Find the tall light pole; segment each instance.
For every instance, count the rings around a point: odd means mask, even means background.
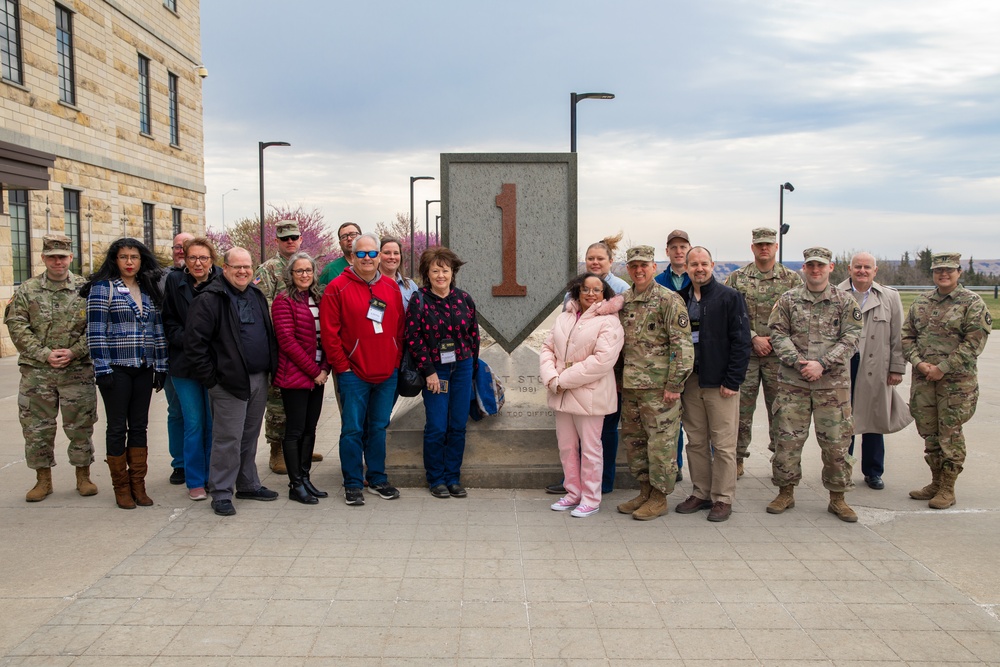
[[[794,187],[791,183],[787,182],[779,186],[779,263],[782,263],[783,253],[783,236],[789,231],[789,226],[783,223],[783,194],[785,190],[792,192],[794,191]]]
[[[570,151],[574,153],[577,152],[576,145],[576,106],[578,101],[586,99],[597,99],[608,100],[615,99],[615,95],[610,93],[590,93],[578,94],[571,91],[571,129],[571,146]]]
[[[269,147],[274,146],[282,146],[287,147],[291,145],[286,142],[259,142],[259,184],[260,206],[260,261],[262,264],[265,260],[265,216],[264,212],[265,208],[264,185],[264,150]]]
[[[426,200],[425,211],[425,250],[429,245],[429,205],[433,203],[440,203],[440,200]]]
[[[230,193],[234,191],[238,191],[238,188],[234,188],[222,194],[222,228],[224,233],[226,228],[225,219],[225,214],[224,210],[225,204],[225,196]]]
[[[442,215],[436,215],[435,220],[435,236],[440,244],[440,238],[439,223]]]
[[[414,256],[415,234],[414,207],[414,182],[420,180],[434,180],[434,177],[428,176],[410,176],[410,221],[411,225],[410,244],[410,274],[413,275],[414,271]]]

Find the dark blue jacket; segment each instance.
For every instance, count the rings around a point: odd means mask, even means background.
[[[671,269],[668,263],[668,267],[654,278],[654,281],[672,291],[681,291],[675,289],[671,275]],[[690,279],[686,271],[683,275],[681,290],[686,289],[690,284]]]
[[[699,333],[699,387],[706,388],[724,387],[737,392],[744,381],[751,351],[750,327],[744,298],[735,290],[719,283],[713,277],[701,290],[701,316]],[[692,299],[693,286],[689,285],[679,292],[686,304]]]

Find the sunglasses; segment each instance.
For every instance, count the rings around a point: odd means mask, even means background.
[[[292,235],[288,236],[282,237],[281,238],[280,240],[286,242],[290,241],[292,242],[296,241],[300,239],[300,235]]]
[[[355,251],[355,256],[360,259],[367,257],[373,259],[379,256],[379,251],[375,250],[369,251]]]

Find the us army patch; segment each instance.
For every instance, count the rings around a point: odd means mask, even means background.
[[[677,322],[679,327],[684,328],[688,326],[689,324],[688,318],[686,314],[682,312],[678,315]]]
[[[859,308],[855,308],[852,315],[854,320],[859,322],[862,321],[862,314]]]
[[[987,327],[989,330],[992,326],[992,319],[991,315],[989,311],[984,312],[984,320]]]

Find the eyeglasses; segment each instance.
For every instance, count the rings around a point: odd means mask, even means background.
[[[207,263],[211,261],[211,256],[189,256],[184,259],[192,263]]]
[[[312,275],[314,272],[312,268],[304,268],[302,269],[292,269],[291,273],[298,276]]]
[[[227,264],[225,265],[236,271],[251,271],[253,267],[250,265],[231,265]]]
[[[174,250],[180,250],[184,249],[184,248],[183,244],[175,244],[177,245],[173,245],[172,248]]]
[[[379,256],[379,251],[375,250],[369,251],[355,251],[355,256],[360,259],[367,257],[373,259]]]
[[[282,237],[281,236],[280,241],[287,242],[291,241],[292,242],[297,241],[301,238],[300,237],[299,235],[291,235],[289,236]]]
[[[117,258],[118,261],[127,262],[131,261],[132,262],[137,262],[141,261],[141,256],[137,254],[133,255],[118,255]]]
[[[604,290],[603,288],[596,288],[580,287],[580,294],[585,294],[594,295],[603,294]]]
[[[339,239],[342,241],[352,240],[358,236],[359,236],[359,232],[351,232],[349,233],[345,233],[339,236]]]

